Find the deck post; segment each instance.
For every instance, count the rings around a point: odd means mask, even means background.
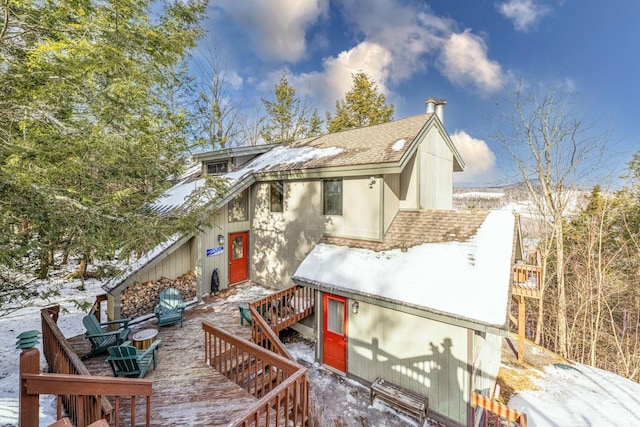
[[[524,350],[525,328],[526,317],[525,314],[525,297],[521,295],[518,302],[518,360],[521,364],[524,360]]]
[[[20,376],[19,416],[19,425],[26,427],[37,427],[39,424],[39,394],[30,395],[27,393],[26,382],[23,378],[23,374],[36,374],[40,373],[40,351],[36,348],[32,348],[21,351],[20,356],[19,368]]]

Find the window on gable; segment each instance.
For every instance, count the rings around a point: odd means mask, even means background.
[[[207,169],[207,174],[217,175],[227,173],[228,171],[228,166],[226,161],[224,162],[219,162],[209,163],[206,165]]]
[[[235,196],[228,204],[228,222],[247,221],[248,203],[248,191],[245,190],[241,193]]]
[[[284,189],[282,181],[278,181],[270,183],[270,212],[283,212],[283,201]]]
[[[342,215],[343,197],[342,179],[338,179],[336,180],[323,180],[323,215]]]

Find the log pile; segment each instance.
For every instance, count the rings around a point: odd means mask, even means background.
[[[153,313],[154,308],[159,302],[159,294],[165,289],[171,287],[178,289],[181,297],[185,302],[189,301],[196,297],[197,291],[197,282],[195,273],[189,272],[173,280],[163,277],[154,282],[148,281],[143,283],[135,282],[127,287],[121,294],[121,313],[123,318],[128,318],[132,319],[149,314]]]

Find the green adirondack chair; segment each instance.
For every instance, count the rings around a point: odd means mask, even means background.
[[[122,345],[109,347],[108,350],[109,355],[107,361],[112,369],[114,376],[118,377],[122,376],[129,377],[137,376],[139,378],[143,378],[152,363],[155,371],[157,364],[157,350],[162,340],[158,339],[152,343],[148,349],[142,350],[138,350],[127,342]]]
[[[155,306],[154,313],[158,320],[158,326],[164,326],[179,322],[182,328],[184,313],[186,305],[181,298],[178,290],[174,288],[165,288],[160,294],[160,302]]]
[[[83,323],[86,329],[85,336],[91,343],[91,348],[90,352],[83,356],[82,360],[101,354],[107,351],[108,347],[121,344],[128,339],[128,336],[131,331],[128,325],[130,319],[122,319],[100,323],[93,314],[88,314],[83,319]],[[111,331],[102,328],[110,325],[119,325],[119,329]]]

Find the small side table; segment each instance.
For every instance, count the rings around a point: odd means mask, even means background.
[[[139,350],[144,350],[150,347],[155,340],[158,334],[158,330],[150,328],[141,330],[131,335],[131,339],[134,347]]]

